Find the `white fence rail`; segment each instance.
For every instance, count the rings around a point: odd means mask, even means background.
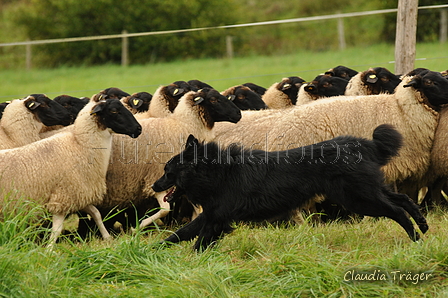
[[[121,38],[123,46],[122,57],[122,65],[127,65],[128,61],[127,52],[128,38],[133,37],[170,34],[190,32],[210,30],[236,28],[279,24],[305,22],[336,19],[343,20],[344,18],[391,13],[397,13],[397,9],[385,9],[381,10],[375,10],[362,12],[344,13],[339,13],[330,15],[306,17],[289,19],[240,24],[198,28],[183,29],[175,30],[132,33],[128,33],[124,31],[120,34],[93,36],[66,38],[28,41],[4,43],[0,43],[0,47],[17,46],[27,46],[26,54],[27,68],[31,68],[32,53],[31,48],[32,45],[50,44],[57,43],[100,40]],[[443,42],[447,40],[447,15],[446,8],[448,8],[448,4],[443,5],[419,6],[418,10],[435,9],[441,9],[440,41]],[[343,38],[344,30],[342,21],[339,21],[338,26],[340,48],[344,47],[345,39]],[[228,53],[229,57],[234,53]]]

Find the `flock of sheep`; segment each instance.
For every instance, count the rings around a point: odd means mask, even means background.
[[[166,199],[167,191],[156,193],[151,186],[163,173],[163,167],[170,158],[181,152],[188,136],[192,134],[202,142],[215,141],[223,145],[239,143],[249,149],[286,150],[327,140],[342,135],[370,138],[375,127],[385,123],[393,125],[404,137],[404,144],[398,156],[383,168],[387,182],[419,203],[418,192],[426,186],[429,192],[424,202],[446,203],[442,191],[448,176],[448,157],[445,150],[448,140],[448,109],[443,106],[448,103],[448,71],[436,72],[420,68],[404,75],[396,75],[384,68],[379,67],[360,72],[339,65],[308,82],[297,76],[285,78],[267,88],[250,83],[241,84],[219,92],[207,83],[198,80],[178,81],[158,88],[153,95],[146,92],[131,94],[117,88],[108,88],[89,98],[80,98],[64,95],[51,99],[42,94],[35,94],[3,104],[0,125],[0,193],[3,212],[25,198],[43,205],[54,216],[50,244],[54,244],[62,231],[64,219],[70,214],[80,212],[78,232],[83,237],[96,225],[104,239],[109,239],[111,231],[145,227],[157,221],[189,221],[201,212],[200,206],[192,206],[186,198],[172,206]],[[330,213],[331,201],[325,204],[324,198],[315,198],[316,203],[305,207],[314,212],[319,206]],[[300,210],[290,210],[294,220],[300,221]]]

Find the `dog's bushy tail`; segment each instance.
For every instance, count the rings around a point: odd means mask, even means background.
[[[386,165],[392,157],[398,155],[399,150],[403,144],[403,138],[401,134],[390,124],[382,124],[375,128],[373,135],[373,141],[377,149],[377,157],[380,165]]]

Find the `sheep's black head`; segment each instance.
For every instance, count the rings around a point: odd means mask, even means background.
[[[232,100],[218,92],[217,90],[210,88],[204,88],[196,92],[192,93],[194,105],[200,105],[204,108],[208,115],[208,126],[213,127],[213,123],[216,122],[228,121],[234,123],[238,122],[241,118],[241,110],[234,104]]]
[[[412,87],[415,89],[420,91],[426,98],[431,105],[435,107],[440,107],[440,106],[448,103],[448,80],[439,72],[429,71],[425,71],[420,74],[414,76],[404,87]]]
[[[66,126],[72,123],[72,118],[68,110],[58,103],[52,100],[43,94],[32,94],[24,99],[24,103],[27,109],[33,113],[43,124],[47,126],[60,125]]]
[[[111,98],[120,99],[124,97],[130,96],[130,94],[118,88],[114,87],[110,87],[101,91],[100,93],[107,96],[107,98]]]
[[[178,103],[179,99],[188,92],[192,90],[192,88],[187,82],[183,81],[177,81],[164,87],[164,93],[165,97],[168,101],[168,107],[171,113],[172,112],[173,112]]]
[[[287,95],[293,105],[297,103],[298,92],[300,88],[305,82],[305,80],[297,76],[289,76],[291,77],[283,78],[282,81],[277,85],[277,89],[281,91]]]
[[[227,95],[227,98],[233,101],[234,104],[242,110],[258,110],[265,109],[268,107],[262,99],[260,95],[253,91],[248,87],[240,85],[242,86],[236,86],[233,90],[233,92]]]
[[[65,109],[67,109],[70,114],[71,120],[73,123],[76,118],[80,110],[85,106],[87,102],[79,98],[70,96],[68,95],[61,95],[56,97],[52,100],[62,105]]]
[[[357,71],[344,66],[338,66],[328,70],[325,74],[328,75],[342,78],[348,81],[358,73]]]
[[[397,86],[402,81],[399,77],[391,72],[385,68],[381,67],[375,67],[363,72],[361,80],[367,85],[371,92],[371,94],[375,94],[386,93],[392,94]]]
[[[134,138],[138,137],[141,134],[142,128],[138,121],[137,121],[132,113],[127,109],[123,105],[120,100],[113,98],[100,101],[95,105],[91,111],[91,115],[95,115],[100,126],[106,128],[110,128],[113,132],[121,134],[125,134]]]
[[[327,75],[319,75],[309,84],[304,87],[306,92],[319,97],[329,97],[333,96],[344,95],[345,91],[348,81],[339,77]]]
[[[267,89],[259,85],[252,83],[248,82],[241,85],[248,87],[253,91],[260,95],[260,96],[264,95],[264,94],[267,90]]]
[[[150,102],[153,96],[149,93],[147,92],[139,92],[131,95],[123,99],[123,103],[124,103],[133,109],[137,112],[144,112],[148,110]]]
[[[190,86],[192,91],[197,91],[203,88],[213,88],[213,87],[206,83],[202,81],[195,79],[191,80],[190,80],[187,82]]]

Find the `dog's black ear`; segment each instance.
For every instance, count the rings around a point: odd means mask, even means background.
[[[192,146],[197,146],[199,142],[191,133],[187,139],[185,148],[187,149]]]

